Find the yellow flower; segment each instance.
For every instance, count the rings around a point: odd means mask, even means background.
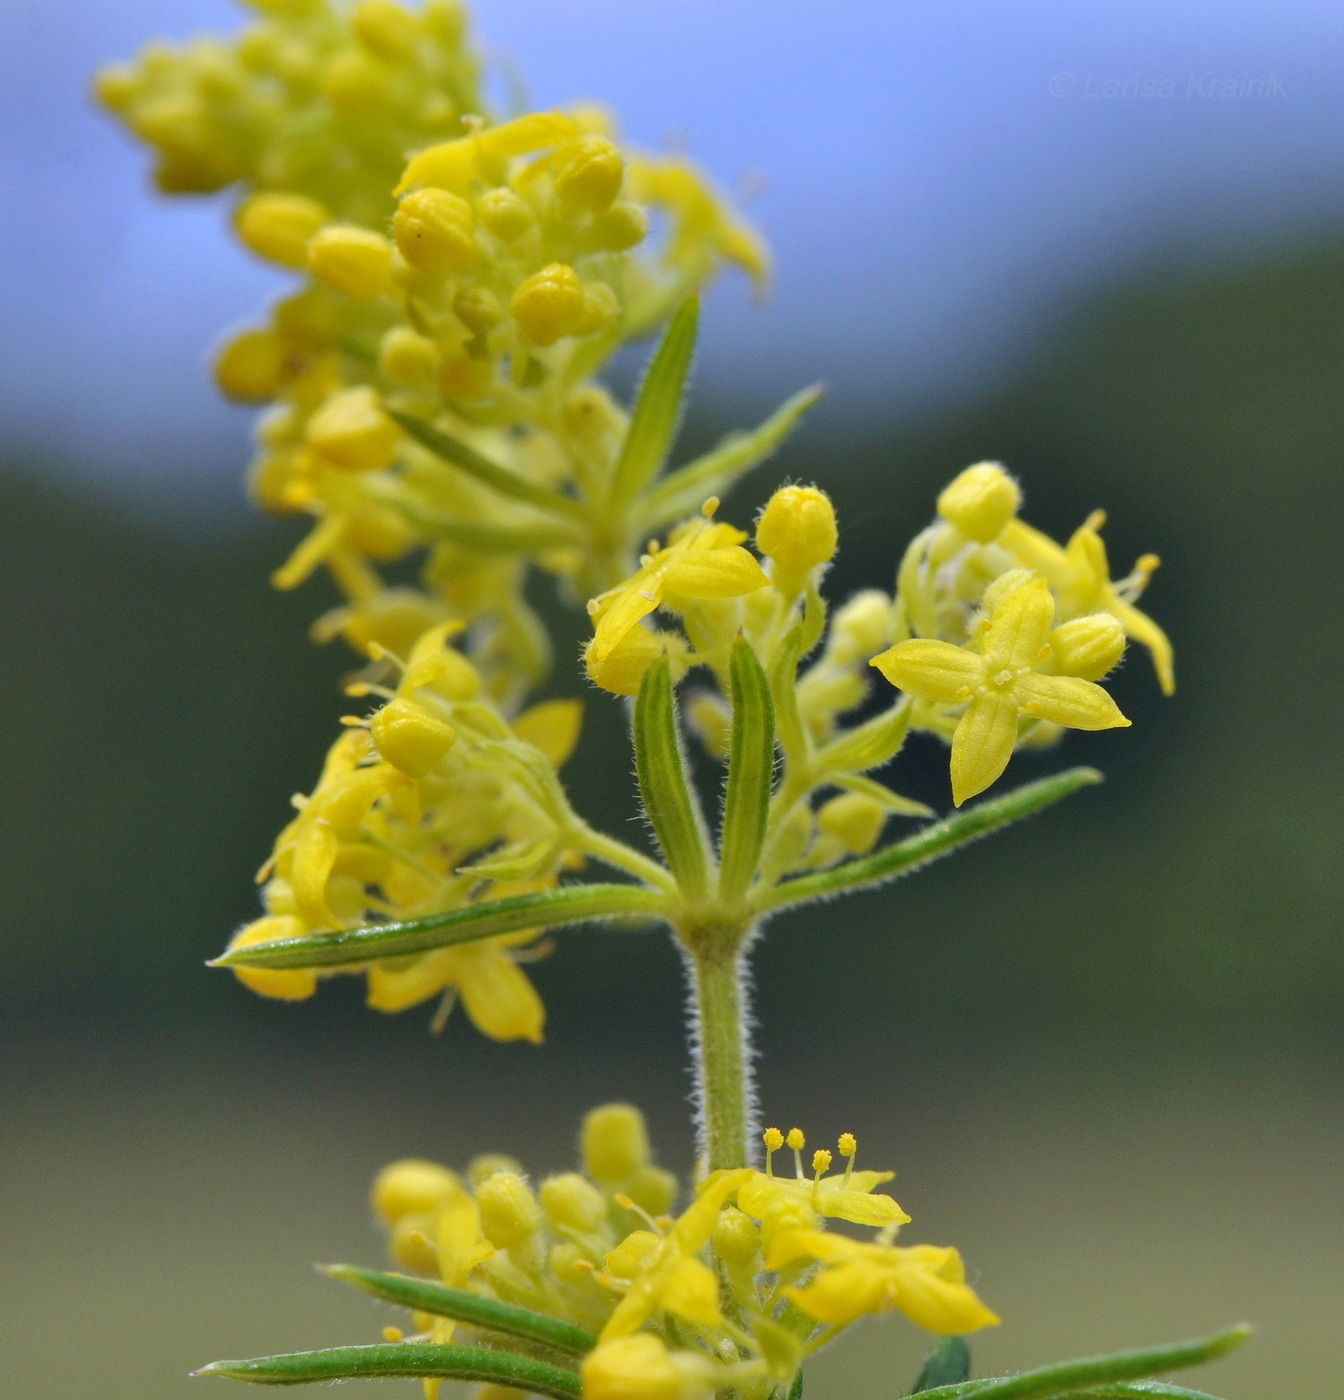
[[[661,1308],[693,1322],[714,1326],[722,1321],[718,1299],[718,1282],[712,1271],[696,1257],[708,1242],[723,1205],[754,1173],[749,1169],[717,1173],[703,1188],[698,1198],[663,1237],[650,1247],[629,1288],[599,1336],[602,1343],[633,1334]]]
[[[712,1388],[712,1365],[707,1358],[688,1351],[671,1352],[661,1339],[649,1333],[638,1333],[602,1343],[585,1357],[581,1368],[584,1400],[686,1400],[690,1397],[707,1394]]]
[[[873,1194],[875,1187],[893,1178],[892,1171],[850,1171],[830,1176],[819,1176],[814,1180],[789,1178],[754,1171],[737,1192],[739,1210],[760,1220],[783,1203],[807,1204],[819,1216],[845,1220],[855,1224],[884,1227],[906,1223],[910,1218],[892,1197],[883,1193]]]
[[[746,533],[702,516],[688,521],[673,531],[666,546],[643,556],[640,569],[624,583],[589,602],[588,609],[595,622],[595,635],[587,653],[590,675],[595,673],[636,624],[664,603],[678,609],[684,600],[728,599],[743,596],[770,584],[758,561],[742,546]]]
[[[829,1325],[845,1325],[865,1315],[898,1309],[913,1321],[935,1333],[950,1335],[972,1332],[1001,1321],[966,1284],[964,1266],[956,1248],[924,1245],[907,1248],[862,1242],[816,1230],[793,1230],[778,1236],[770,1250],[766,1267],[777,1270],[811,1259],[823,1265],[820,1273],[804,1287],[785,1287],[784,1292],[803,1313]]]
[[[993,783],[1004,772],[1017,740],[1019,715],[1073,728],[1096,730],[1130,725],[1108,694],[1094,682],[1039,673],[1038,668],[1051,657],[1048,642],[1056,606],[1044,579],[1035,578],[999,596],[988,619],[983,621],[979,653],[937,640],[918,639],[901,642],[870,661],[891,683],[917,698],[944,705],[968,704],[953,737],[951,771],[954,800],[958,806]]]

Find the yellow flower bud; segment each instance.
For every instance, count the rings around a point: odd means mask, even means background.
[[[589,385],[574,392],[564,403],[562,413],[565,430],[589,448],[595,447],[605,438],[614,438],[623,435],[627,426],[627,417],[605,389],[598,385]]]
[[[530,1188],[521,1175],[510,1171],[500,1171],[491,1176],[477,1188],[477,1202],[480,1210],[482,1234],[499,1249],[515,1248],[528,1242],[544,1222],[542,1211]]]
[[[478,1156],[472,1160],[467,1169],[468,1178],[474,1187],[479,1189],[490,1177],[500,1172],[508,1172],[521,1176],[524,1170],[519,1162],[506,1154],[498,1153],[486,1153]]]
[[[548,1178],[542,1184],[540,1190],[541,1207],[553,1224],[582,1232],[590,1232],[596,1229],[607,1216],[607,1201],[604,1195],[590,1182],[578,1173],[566,1173]]]
[[[388,95],[387,70],[367,54],[355,49],[334,56],[327,65],[323,78],[323,88],[335,108],[352,116],[365,116],[380,105]]]
[[[767,504],[757,526],[756,543],[759,551],[774,561],[779,581],[796,585],[814,568],[831,560],[837,547],[838,535],[834,509],[827,495],[815,487],[789,486],[776,491]]]
[[[320,230],[308,244],[308,266],[316,277],[355,300],[372,301],[396,291],[391,276],[392,247],[387,240],[372,230],[334,224]]]
[[[413,51],[416,35],[415,21],[411,14],[391,0],[359,0],[351,17],[351,24],[357,38],[371,53],[389,62],[394,62],[405,58]]]
[[[382,336],[379,348],[379,367],[384,374],[398,383],[423,389],[433,383],[438,366],[438,351],[433,341],[419,334],[408,326],[400,325],[391,328]]]
[[[611,207],[595,217],[588,232],[588,241],[598,250],[615,252],[626,251],[640,243],[648,235],[649,223],[648,213],[642,205],[629,200],[618,200]]]
[[[424,778],[457,740],[457,733],[452,727],[431,715],[423,707],[408,699],[399,698],[392,701],[373,716],[370,727],[374,742],[381,756],[403,773],[415,779]]]
[[[507,243],[515,241],[535,226],[536,216],[530,205],[513,191],[505,188],[498,188],[486,192],[479,199],[477,209],[482,224],[496,237]]]
[[[229,398],[241,403],[262,403],[271,400],[279,393],[285,379],[286,359],[283,346],[274,332],[263,329],[252,329],[241,333],[226,343],[215,360],[214,377],[218,388]]]
[[[264,192],[249,199],[239,209],[236,216],[236,229],[243,243],[258,256],[289,268],[304,269],[308,266],[307,249],[309,241],[329,220],[328,211],[317,201],[298,194]]]
[[[315,994],[317,981],[316,972],[306,969],[278,970],[238,967],[232,970],[239,981],[255,992],[268,998],[284,1000],[303,1000]],[[269,915],[251,923],[235,935],[228,945],[230,950],[278,940],[302,937],[309,931],[303,921],[291,915]]]
[[[520,283],[510,302],[510,311],[523,332],[537,345],[545,347],[553,344],[560,338],[574,333],[583,319],[585,307],[583,286],[573,268],[561,263],[552,263]]]
[[[624,1182],[624,1193],[638,1206],[650,1215],[656,1217],[667,1212],[677,1195],[678,1185],[676,1176],[671,1172],[654,1165],[646,1165],[633,1172]]]
[[[442,398],[452,402],[471,402],[485,397],[491,390],[495,383],[494,367],[490,360],[473,358],[462,350],[453,350],[442,356],[436,383]]]
[[[817,813],[817,824],[820,830],[837,838],[852,855],[865,854],[875,846],[887,819],[888,812],[884,805],[873,798],[857,793],[844,793],[825,802]]]
[[[735,1206],[727,1206],[720,1213],[715,1223],[712,1238],[714,1253],[730,1266],[740,1269],[748,1268],[756,1262],[760,1249],[760,1232],[755,1222]]]
[[[596,1182],[623,1181],[639,1168],[649,1164],[650,1154],[646,1127],[643,1116],[635,1107],[624,1104],[609,1104],[591,1110],[585,1117],[582,1129],[582,1156],[586,1174]]]
[[[390,1227],[406,1216],[433,1214],[462,1190],[456,1174],[438,1164],[421,1159],[405,1159],[389,1164],[379,1172],[373,1185],[371,1198],[375,1212]]]
[[[624,634],[600,662],[594,661],[597,638],[590,641],[585,650],[585,663],[590,679],[601,688],[611,693],[632,696],[637,696],[645,674],[652,663],[666,653],[672,664],[674,681],[684,673],[684,666],[678,666],[686,651],[686,641],[677,633],[655,631],[637,624]]]
[[[484,286],[476,286],[464,290],[458,294],[453,303],[454,312],[467,328],[476,333],[490,330],[503,319],[504,312],[497,298]]]
[[[1089,681],[1099,681],[1119,662],[1125,650],[1126,638],[1123,624],[1110,613],[1096,613],[1067,622],[1051,631],[1048,643],[1054,664],[1060,673]]]
[[[631,1232],[612,1250],[605,1254],[604,1261],[607,1272],[617,1279],[634,1279],[660,1246],[660,1237],[648,1230],[640,1229]]]
[[[834,613],[827,650],[831,661],[842,666],[869,659],[891,643],[892,599],[879,589],[863,590],[851,598]]]
[[[432,1239],[434,1228],[433,1216],[426,1214],[408,1214],[398,1219],[393,1226],[389,1240],[389,1252],[396,1263],[414,1273],[433,1275],[439,1273],[439,1255]]]
[[[606,282],[593,282],[584,285],[582,313],[573,333],[580,335],[592,335],[610,325],[619,314],[620,306],[617,296]]]
[[[327,461],[351,471],[380,471],[390,466],[394,458],[400,429],[382,410],[375,392],[366,385],[333,394],[308,421],[306,435],[307,443]]]
[[[964,469],[941,493],[937,502],[937,511],[968,539],[981,543],[989,543],[995,540],[1015,514],[1021,504],[1021,492],[1015,481],[996,462],[983,462]]]
[[[624,178],[625,163],[618,148],[603,135],[585,134],[566,144],[557,155],[559,170],[555,183],[556,193],[562,201],[596,213],[610,206],[619,192]]]
[[[272,317],[277,331],[287,344],[297,350],[308,351],[319,351],[330,345],[339,332],[339,318],[332,295],[325,287],[309,286],[302,291],[275,304],[272,310]]]
[[[581,1369],[584,1400],[686,1400],[707,1394],[713,1389],[712,1365],[707,1358],[688,1352],[671,1353],[661,1339],[648,1332],[638,1332],[603,1343],[585,1357]]]
[[[711,692],[701,691],[691,696],[683,705],[683,712],[689,726],[709,754],[716,759],[723,760],[728,756],[731,737],[731,709],[721,697]]]
[[[443,189],[425,188],[414,192],[403,198],[393,219],[393,230],[398,248],[411,266],[422,272],[444,274],[460,270],[476,259],[477,251],[473,236],[474,220],[471,205],[459,196]]]

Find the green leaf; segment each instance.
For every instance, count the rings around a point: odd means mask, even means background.
[[[802,1400],[804,1387],[804,1379],[801,1367],[795,1376],[787,1394],[786,1400]]]
[[[754,650],[741,635],[733,643],[730,661],[732,718],[729,761],[721,842],[720,899],[733,906],[743,898],[756,873],[765,837],[774,772],[774,716],[769,684]]]
[[[697,338],[699,306],[697,297],[688,298],[672,317],[643,378],[621,452],[614,470],[611,489],[611,505],[619,511],[630,505],[660,471],[672,446],[681,413],[685,388]]]
[[[769,458],[792,432],[800,420],[825,394],[823,386],[813,385],[793,395],[753,431],[731,433],[708,453],[670,474],[651,491],[639,508],[638,517],[641,532],[652,532],[662,526],[694,514],[708,497],[725,495],[741,476]]]
[[[1122,1352],[1059,1363],[1012,1376],[942,1386],[922,1392],[922,1400],[1032,1400],[1054,1400],[1085,1390],[1089,1397],[1099,1395],[1096,1387],[1129,1381],[1214,1360],[1242,1344],[1252,1335],[1253,1329],[1243,1324],[1206,1337],[1162,1346]],[[1161,1396],[1159,1388],[1126,1387],[1128,1395]]]
[[[1035,813],[1081,789],[1101,782],[1101,775],[1091,768],[1077,768],[1022,786],[1004,796],[978,804],[928,826],[908,838],[871,855],[813,875],[787,880],[761,895],[755,902],[760,913],[811,900],[878,885],[928,863],[937,857],[999,829],[1020,818]]]
[[[970,1350],[964,1336],[942,1336],[926,1355],[911,1393],[915,1394],[935,1388],[964,1382],[969,1378],[971,1365]]]
[[[792,627],[779,647],[769,674],[776,726],[782,748],[789,760],[800,761],[807,757],[809,744],[797,701],[797,670],[802,651],[802,623],[800,619]]]
[[[386,1302],[542,1344],[568,1352],[584,1354],[598,1345],[596,1335],[570,1322],[428,1280],[348,1265],[332,1265],[322,1268],[326,1274]]]
[[[1075,1393],[1069,1397],[1060,1397],[1060,1400],[1106,1400],[1163,1400],[1218,1400],[1206,1392],[1154,1381],[1119,1382]]]
[[[541,928],[630,915],[661,916],[667,911],[667,896],[639,885],[582,884],[473,904],[417,919],[257,944],[228,951],[208,965],[218,967],[243,966],[282,969],[344,966],[410,954],[535,927]]]
[[[501,494],[550,512],[584,517],[584,506],[576,500],[538,484],[494,462],[471,447],[416,416],[386,407],[384,412],[419,444],[435,455]]]
[[[841,734],[818,751],[814,758],[817,773],[861,773],[889,762],[901,750],[909,729],[913,705],[903,697],[888,710]]]
[[[399,1342],[337,1348],[243,1360],[214,1362],[192,1373],[197,1376],[214,1375],[265,1385],[292,1385],[368,1377],[379,1378],[429,1377],[498,1384],[560,1400],[573,1400],[581,1394],[581,1379],[576,1372],[515,1353],[452,1345]]]
[[[633,732],[637,776],[644,808],[668,865],[683,892],[693,901],[703,901],[709,890],[709,862],[702,819],[687,782],[677,723],[669,663],[665,656],[657,659],[645,674],[635,706]]]

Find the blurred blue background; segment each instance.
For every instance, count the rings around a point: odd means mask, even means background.
[[[894,1163],[913,1238],[958,1242],[1007,1325],[977,1348],[982,1371],[1194,1332],[1245,1316],[1266,1326],[1260,1342],[1195,1383],[1242,1400],[1336,1385],[1344,1289],[1340,819],[1340,474],[1344,429],[1344,11],[1326,3],[929,5],[480,0],[476,27],[501,71],[522,71],[539,106],[600,96],[637,143],[684,146],[745,202],[777,253],[777,290],[761,308],[730,278],[711,296],[686,451],[819,377],[833,392],[784,457],[728,507],[741,518],[784,471],[832,489],[846,532],[833,592],[882,583],[942,482],[970,460],[999,456],[1024,479],[1032,521],[1062,533],[1104,503],[1117,565],[1152,547],[1166,560],[1148,598],[1177,643],[1182,690],[1164,706],[1140,662],[1117,682],[1133,731],[1077,738],[1045,762],[1097,761],[1107,787],[894,889],[776,925],[758,957],[766,1113],[818,1132],[859,1131],[867,1160]],[[378,1256],[362,1196],[378,1163],[410,1151],[458,1163],[489,1146],[562,1167],[581,1110],[603,1095],[647,1103],[664,1161],[688,1166],[675,958],[652,939],[569,933],[538,975],[552,1011],[546,1050],[479,1045],[462,1024],[430,1042],[419,1018],[375,1019],[338,987],[299,1009],[263,1005],[200,964],[253,909],[250,875],[332,735],[345,657],[307,645],[321,589],[278,597],[264,584],[294,527],[253,519],[240,490],[250,415],[217,403],[205,369],[210,345],[283,285],[229,241],[221,199],[164,201],[147,190],[145,157],[85,99],[92,70],[155,36],[235,28],[242,15],[220,0],[8,0],[0,9],[0,636],[11,677],[1,820],[4,1256],[18,1285],[0,1339],[14,1393],[53,1399],[91,1382],[113,1400],[175,1398],[204,1359],[371,1338],[383,1317],[307,1273],[309,1259]],[[917,1369],[920,1340],[892,1322],[824,1360],[810,1394],[899,1396]],[[571,775],[582,809],[621,822],[628,766],[600,697]],[[927,747],[910,754],[904,784],[946,806],[944,756]],[[556,693],[583,691],[562,667]]]

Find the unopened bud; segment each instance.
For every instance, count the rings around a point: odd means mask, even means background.
[[[381,471],[392,464],[400,431],[396,424],[383,412],[376,393],[366,385],[336,393],[309,419],[306,429],[306,441],[315,451],[330,462],[351,471]]]
[[[395,1262],[414,1273],[432,1275],[439,1273],[439,1255],[431,1237],[434,1227],[434,1220],[429,1214],[410,1214],[402,1217],[394,1224],[389,1241],[389,1251]]]
[[[391,275],[392,248],[389,242],[375,231],[347,226],[327,226],[314,235],[308,246],[308,266],[316,277],[355,300],[372,301],[395,290]]]
[[[620,190],[624,178],[625,163],[618,148],[606,137],[596,134],[585,134],[567,144],[558,155],[560,167],[555,186],[557,195],[565,202],[593,212],[599,212],[612,204]]]
[[[755,1263],[760,1249],[760,1232],[755,1222],[735,1206],[727,1206],[720,1213],[714,1225],[712,1241],[715,1254],[731,1266],[744,1270]]]
[[[316,200],[297,194],[266,192],[253,196],[240,207],[236,216],[236,229],[243,243],[259,256],[289,268],[304,269],[308,266],[307,252],[309,240],[329,221],[328,211]]]
[[[587,235],[589,241],[596,249],[614,252],[626,251],[640,243],[648,235],[649,219],[644,206],[628,200],[619,200],[594,218]]]
[[[241,333],[226,343],[215,360],[214,375],[217,386],[229,398],[242,403],[265,403],[277,395],[285,380],[286,358],[283,345],[273,332],[265,329],[252,329]]]
[[[875,799],[859,793],[842,793],[823,804],[817,813],[817,824],[820,830],[837,838],[852,855],[866,854],[876,844],[888,816],[886,807]]]
[[[1111,614],[1099,613],[1075,619],[1054,629],[1049,638],[1049,645],[1054,666],[1062,674],[1090,681],[1099,681],[1119,662],[1125,650],[1126,638],[1122,623]]]
[[[660,1237],[648,1230],[639,1229],[631,1232],[611,1251],[604,1256],[604,1262],[607,1272],[617,1279],[633,1280],[661,1245]]]
[[[433,382],[438,365],[438,351],[433,341],[419,334],[408,326],[401,325],[390,328],[383,336],[379,348],[379,366],[383,373],[396,382],[423,389]]]
[[[592,1179],[599,1182],[621,1181],[650,1162],[650,1151],[644,1118],[637,1108],[624,1104],[609,1104],[591,1110],[585,1117],[582,1129],[581,1149],[585,1172]]]
[[[477,251],[473,235],[474,219],[470,204],[459,196],[443,189],[425,188],[407,195],[401,202],[393,220],[393,230],[398,248],[411,266],[422,272],[444,274],[460,270],[476,259]]]
[[[530,205],[512,190],[499,188],[486,192],[479,200],[477,210],[482,224],[494,235],[506,243],[513,242],[536,225],[536,217]]]
[[[415,21],[411,14],[391,0],[360,0],[351,16],[351,24],[357,38],[370,52],[387,61],[394,62],[407,57],[413,49],[416,35]]]
[[[983,462],[966,468],[938,496],[937,509],[964,537],[979,543],[989,543],[996,539],[1015,514],[1021,503],[1020,489],[998,462]]]
[[[892,599],[881,590],[871,589],[855,594],[833,614],[827,651],[831,662],[841,666],[868,660],[889,645],[892,619]]]
[[[514,293],[510,303],[510,311],[523,332],[537,345],[545,347],[553,344],[560,338],[574,333],[582,321],[585,309],[583,285],[573,268],[561,263],[552,263],[522,282]]]
[[[377,1174],[372,1191],[372,1205],[385,1224],[392,1225],[409,1214],[433,1214],[462,1190],[456,1174],[438,1164],[421,1159],[405,1159],[388,1165]]]
[[[759,551],[773,560],[779,574],[790,583],[801,580],[817,566],[827,562],[834,556],[838,540],[835,511],[827,495],[816,488],[791,486],[775,491],[757,524],[756,543]]]
[[[578,1173],[567,1173],[551,1177],[542,1183],[540,1190],[541,1207],[553,1224],[582,1232],[592,1232],[606,1218],[608,1206],[605,1196],[590,1182]]]
[[[468,1178],[474,1187],[479,1189],[490,1177],[500,1172],[510,1172],[520,1176],[524,1173],[521,1164],[515,1159],[506,1154],[494,1153],[486,1153],[478,1156],[472,1160],[467,1169]]]
[[[660,1338],[646,1332],[639,1332],[603,1343],[585,1357],[581,1369],[584,1400],[695,1400],[713,1391],[713,1363],[700,1353],[685,1351],[671,1352]]]
[[[477,1202],[480,1210],[482,1232],[487,1240],[498,1248],[507,1249],[523,1245],[533,1237],[543,1222],[542,1210],[524,1178],[516,1172],[502,1171],[492,1175],[477,1188]]]
[[[456,741],[458,735],[452,727],[431,715],[421,706],[406,698],[397,698],[374,715],[370,725],[372,736],[380,755],[401,772],[417,780],[425,777]]]
[[[645,1165],[634,1172],[624,1181],[624,1192],[633,1202],[650,1216],[657,1217],[666,1213],[676,1198],[678,1185],[676,1176],[671,1172],[654,1165]]]

